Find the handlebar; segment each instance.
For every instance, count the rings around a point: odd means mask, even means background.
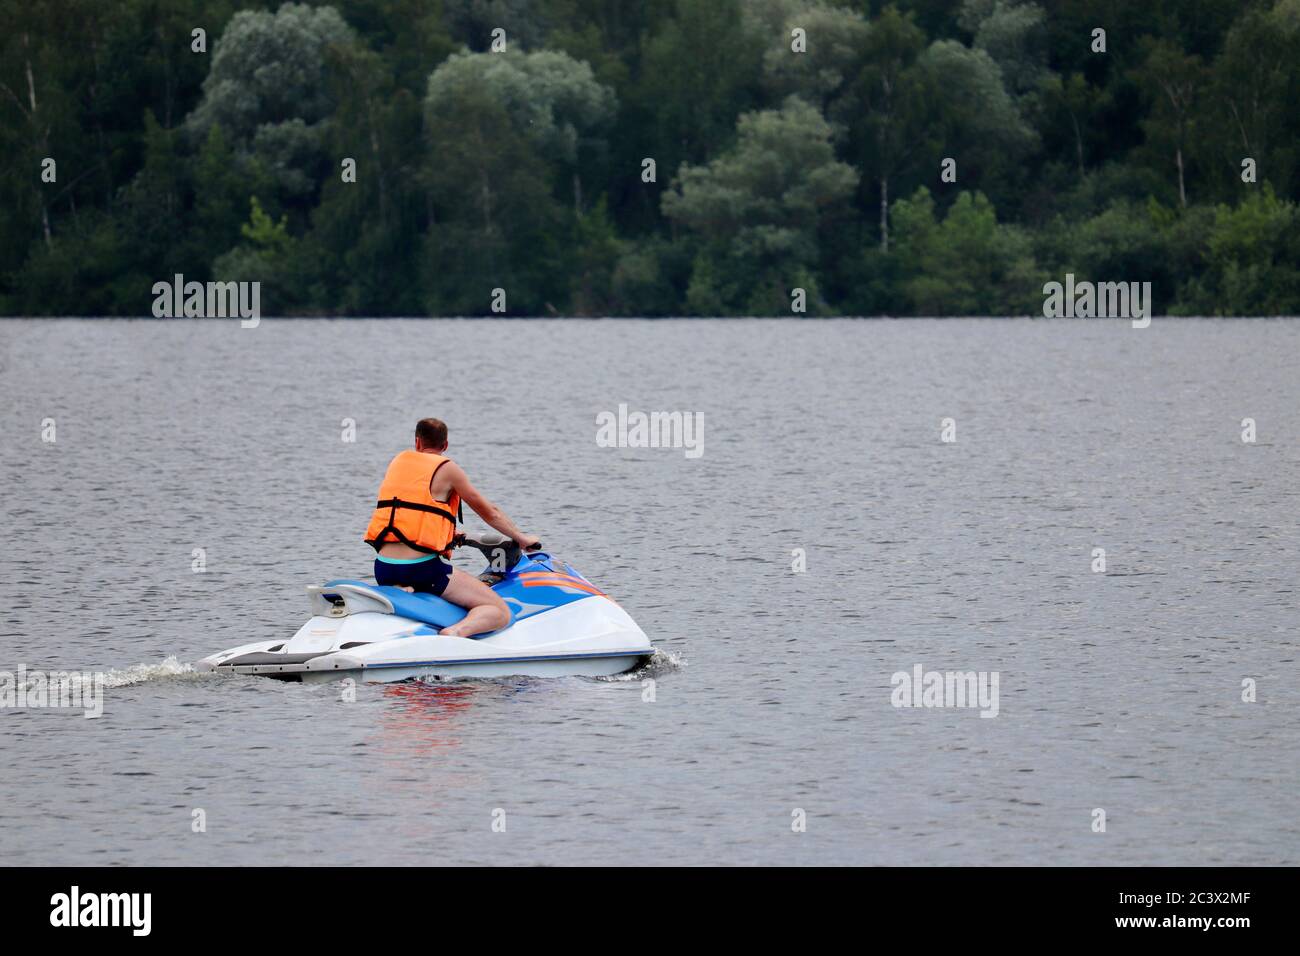
[[[488,561],[493,571],[503,574],[516,564],[524,552],[515,541],[508,536],[494,530],[489,530],[463,532],[457,535],[454,543],[455,547],[468,546],[480,551]],[[541,546],[540,542],[527,549],[529,553],[539,551]]]

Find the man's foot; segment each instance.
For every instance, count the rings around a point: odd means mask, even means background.
[[[415,593],[413,587],[407,586],[400,586],[400,589],[408,593]]]
[[[459,637],[464,636],[459,629],[457,625],[453,625],[443,629],[439,632],[440,636],[457,636]]]

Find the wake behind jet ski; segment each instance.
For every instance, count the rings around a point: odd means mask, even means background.
[[[490,560],[480,578],[507,603],[511,619],[508,627],[471,637],[445,636],[438,632],[464,618],[466,610],[441,598],[354,580],[337,580],[307,590],[314,615],[289,639],[255,642],[212,655],[196,663],[197,670],[230,672],[314,683],[350,678],[374,683],[411,679],[512,676],[608,676],[631,670],[655,652],[647,637],[623,608],[566,562],[538,549],[525,553],[510,539],[494,530],[457,536],[457,544],[477,548]]]

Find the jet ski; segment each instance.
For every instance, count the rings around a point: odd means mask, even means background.
[[[307,589],[313,615],[290,639],[256,642],[214,654],[196,663],[196,670],[258,675],[287,681],[318,683],[349,678],[365,682],[391,682],[419,678],[443,679],[512,676],[609,676],[633,669],[655,653],[646,635],[623,608],[570,565],[542,550],[522,551],[511,539],[494,531],[459,534],[455,543],[480,550],[490,563],[479,577],[501,596],[511,611],[511,623],[503,629],[471,637],[441,636],[438,631],[465,618],[466,610],[442,598],[356,580],[337,580]]]

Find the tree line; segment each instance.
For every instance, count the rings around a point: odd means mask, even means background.
[[[793,289],[806,315],[1039,315],[1045,284],[1067,273],[1097,281],[1150,281],[1158,313],[1267,316],[1300,312],[1300,0],[894,0],[342,0],[288,4],[206,0],[0,0],[0,313],[12,315],[146,315],[158,280],[260,281],[267,313],[349,315],[548,315],[791,315]]]

